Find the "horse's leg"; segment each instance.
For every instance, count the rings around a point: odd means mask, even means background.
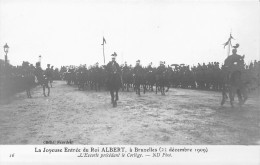
[[[47,84],[48,92],[48,97],[50,94],[50,88]]]
[[[50,87],[48,87],[48,97],[50,94]]]
[[[248,97],[247,93],[246,88],[242,88],[241,91],[242,97],[243,95],[242,104],[244,104],[245,103],[248,98]]]
[[[119,100],[118,91],[117,89],[116,91],[116,101],[118,101]]]
[[[222,97],[221,106],[223,106],[227,98],[227,94],[226,93],[225,88],[223,88],[222,93]]]
[[[119,99],[118,94],[118,90],[114,91],[116,92],[116,99],[114,103],[115,108],[117,106],[117,102]]]
[[[138,94],[140,97],[140,93],[141,89],[139,88],[141,88],[141,84],[138,84]]]
[[[113,102],[112,100],[113,107],[116,107],[117,103],[115,97],[115,92],[117,91],[112,91],[112,98]]]
[[[237,89],[236,93],[237,92],[238,99],[239,101],[239,105],[242,105],[243,103],[243,101],[241,91],[240,89]]]
[[[161,86],[161,94],[164,95],[164,86]]]
[[[166,92],[168,92],[170,87],[170,83],[167,83],[167,87]]]
[[[165,86],[163,86],[163,94],[165,97]]]
[[[27,88],[26,90],[27,98],[29,98],[29,92]]]
[[[230,103],[233,108],[234,106],[233,104],[234,100],[234,92],[235,92],[233,88],[231,87],[230,91],[229,89],[229,93]]]
[[[114,93],[111,89],[110,92],[111,98],[111,102],[113,105],[114,101]]]
[[[32,98],[30,90],[30,87],[29,86],[27,90],[28,96],[28,98]]]
[[[45,89],[45,84],[43,84],[43,93],[46,98]]]

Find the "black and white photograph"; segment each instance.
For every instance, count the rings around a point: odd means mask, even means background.
[[[242,1],[237,0],[217,1],[196,0],[192,1],[166,0],[99,0],[0,0],[0,145],[163,145],[260,145],[260,8],[258,0]]]

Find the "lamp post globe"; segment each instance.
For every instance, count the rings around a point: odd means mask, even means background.
[[[4,46],[4,52],[6,53],[5,58],[5,66],[7,66],[8,61],[7,54],[9,50],[9,45],[8,47],[7,42]]]
[[[9,45],[8,47],[7,42],[4,46],[4,52],[7,54],[9,50]]]

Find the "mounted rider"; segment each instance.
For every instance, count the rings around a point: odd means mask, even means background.
[[[152,66],[152,62],[150,63],[149,64],[147,68],[147,71],[150,72],[154,71],[153,70]]]
[[[143,69],[141,65],[140,64],[140,60],[137,60],[136,62],[136,66],[134,68],[134,74],[136,75],[140,75],[138,74],[142,73],[142,69]]]
[[[157,69],[157,74],[160,75],[164,73],[165,73],[166,70],[165,63],[166,62],[160,61],[160,65]]]
[[[108,76],[106,81],[107,87],[110,92],[111,98],[111,102],[113,105],[114,108],[117,104],[117,100],[119,100],[118,91],[122,86],[122,82],[121,71],[119,65],[116,61],[116,56],[118,55],[114,52],[111,56],[112,56],[112,61],[109,62],[106,67],[108,75],[107,73],[107,77]]]
[[[124,73],[128,73],[130,70],[129,65],[128,67],[127,63],[126,61],[122,69],[122,70]]]
[[[112,61],[110,61],[107,65],[107,70],[110,75],[113,74],[117,74],[121,75],[121,71],[118,62],[117,64],[116,59],[117,55],[115,51],[111,56],[112,56]]]
[[[238,71],[242,71],[244,68],[244,56],[245,58],[244,54],[243,56],[237,54],[237,49],[239,46],[239,44],[235,44],[237,45],[232,47],[235,48],[232,51],[232,55],[228,56],[225,60],[224,65],[228,70],[229,72]]]
[[[235,72],[239,72],[241,74],[245,68],[244,67],[244,56],[245,58],[244,54],[243,56],[237,54],[237,49],[239,46],[239,44],[235,44],[237,45],[233,46],[234,49],[232,51],[232,55],[229,56],[225,59],[223,69],[226,74],[225,79],[225,81],[228,81],[230,78],[231,73]]]

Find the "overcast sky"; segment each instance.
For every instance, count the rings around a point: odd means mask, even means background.
[[[220,2],[214,1],[169,1],[163,0],[153,1],[113,0],[115,1],[59,0],[0,0],[0,43],[2,46],[2,51],[0,51],[0,58],[4,60],[4,54],[3,47],[6,42],[10,47],[8,55],[11,64],[16,65],[21,65],[22,61],[28,61],[35,64],[38,60],[38,56],[42,54],[42,59],[43,69],[49,63],[57,67],[64,65],[77,65],[84,64],[91,65],[97,62],[103,65],[103,50],[101,46],[103,35],[107,42],[105,48],[106,64],[111,58],[111,54],[115,51],[118,55],[117,60],[120,64],[126,61],[130,64],[134,65],[136,60],[140,59],[143,67],[152,62],[156,67],[162,59],[167,64],[177,64],[184,63],[190,65],[197,65],[197,63],[219,62],[222,63],[227,56],[227,49],[223,49],[223,44],[227,41],[231,31],[235,40],[231,40],[233,44],[240,43],[238,54],[245,55],[245,61],[260,60],[260,53],[259,49],[260,43],[260,5],[259,1],[224,1]]]

